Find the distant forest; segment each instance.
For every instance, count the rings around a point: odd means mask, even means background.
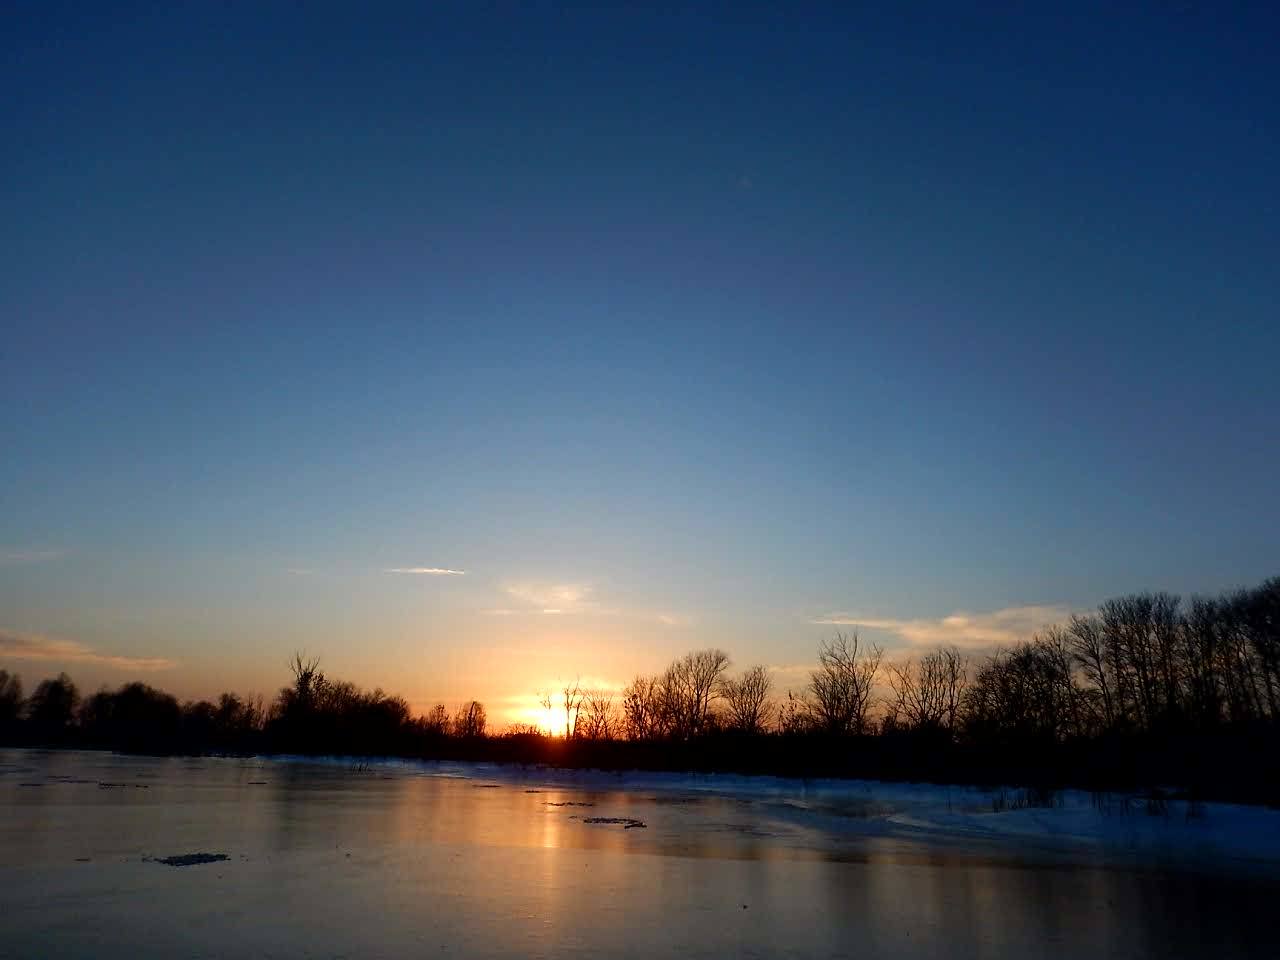
[[[529,726],[490,731],[484,706],[473,700],[450,712],[442,703],[417,717],[403,698],[326,677],[317,660],[296,654],[291,664],[293,680],[270,702],[226,692],[215,701],[180,702],[168,694],[139,682],[83,697],[67,674],[43,681],[26,697],[19,676],[0,669],[0,743],[153,753],[296,754],[472,760],[612,769],[659,769],[1086,787],[1098,789],[1176,788],[1198,798],[1279,804],[1280,797],[1280,586],[1280,576],[1257,587],[1188,602],[1163,592],[1126,595],[987,657],[973,660],[956,648],[940,648],[894,662],[855,633],[839,633],[819,645],[816,664],[802,690],[775,691],[771,672],[761,664],[733,674],[728,654],[715,648],[688,653],[657,675],[638,676],[621,692],[584,689],[576,682],[540,694],[543,706],[564,720],[555,737]]]

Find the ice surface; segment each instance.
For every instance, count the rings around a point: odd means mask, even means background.
[[[1017,809],[1017,792],[927,785],[659,774],[628,774],[472,765],[271,760],[129,758],[97,753],[0,751],[0,957],[269,956],[902,956],[907,957],[1276,956],[1271,912],[1280,888],[1280,814],[1272,810],[1171,802],[1165,815],[1147,816],[1144,802],[1067,791],[1052,809]],[[229,858],[174,870],[160,860],[193,852],[222,852]]]
[[[1046,862],[1092,858],[1111,863],[1237,870],[1280,870],[1280,810],[1242,805],[1189,802],[1170,790],[1155,811],[1144,794],[1056,791],[1050,807],[1026,807],[1026,791],[1013,786],[987,787],[831,779],[794,779],[740,775],[588,770],[472,764],[384,761],[379,768],[400,776],[460,779],[486,786],[505,785],[531,791],[557,788],[584,794],[619,792],[657,804],[678,805],[732,800],[751,808],[751,820],[768,823],[793,842],[802,836],[824,836],[821,851],[857,849],[859,838],[901,841]],[[347,758],[290,758],[282,762],[317,764],[339,769],[351,766]],[[552,806],[594,806],[591,800],[543,801]]]

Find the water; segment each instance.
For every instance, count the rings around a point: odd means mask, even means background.
[[[0,751],[0,957],[600,957],[1260,957],[1280,954],[1272,918],[1280,883],[1269,865],[1134,859],[1099,848],[897,829],[876,800],[850,794],[843,803],[796,785],[719,795],[670,783],[597,777],[567,785],[544,773],[475,769],[466,777],[441,776],[441,767],[319,765],[253,760],[121,758],[103,754]],[[225,855],[226,859],[175,867],[158,861],[194,853]],[[592,817],[634,820],[644,827],[585,822]]]

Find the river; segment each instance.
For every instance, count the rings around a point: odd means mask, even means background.
[[[309,763],[254,759],[130,758],[101,753],[0,751],[0,957],[604,957],[1256,957],[1280,955],[1273,910],[1280,901],[1280,875],[1268,859],[1174,855],[1146,844],[1130,848],[1022,833],[1006,836],[931,824],[886,795],[772,781],[757,789],[748,778],[722,780],[558,774],[552,771],[408,764]],[[947,809],[971,803],[974,793],[947,794]],[[997,823],[976,805],[963,823]]]

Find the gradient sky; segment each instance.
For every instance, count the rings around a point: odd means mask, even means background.
[[[416,706],[477,695],[501,718],[560,675],[618,684],[696,645],[724,645],[738,662],[804,666],[833,621],[850,620],[893,648],[950,638],[976,647],[1132,589],[1212,592],[1279,573],[1280,357],[1280,20],[1273,5],[1150,5],[1146,15],[1071,3],[1057,14],[968,15],[949,3],[868,15],[739,3],[681,11],[565,10],[562,4],[61,4],[10,3],[0,33],[5,148],[0,153],[0,664],[35,679],[66,668],[88,688],[142,676],[183,696],[278,688],[295,647],[318,653],[331,673],[405,694]]]

